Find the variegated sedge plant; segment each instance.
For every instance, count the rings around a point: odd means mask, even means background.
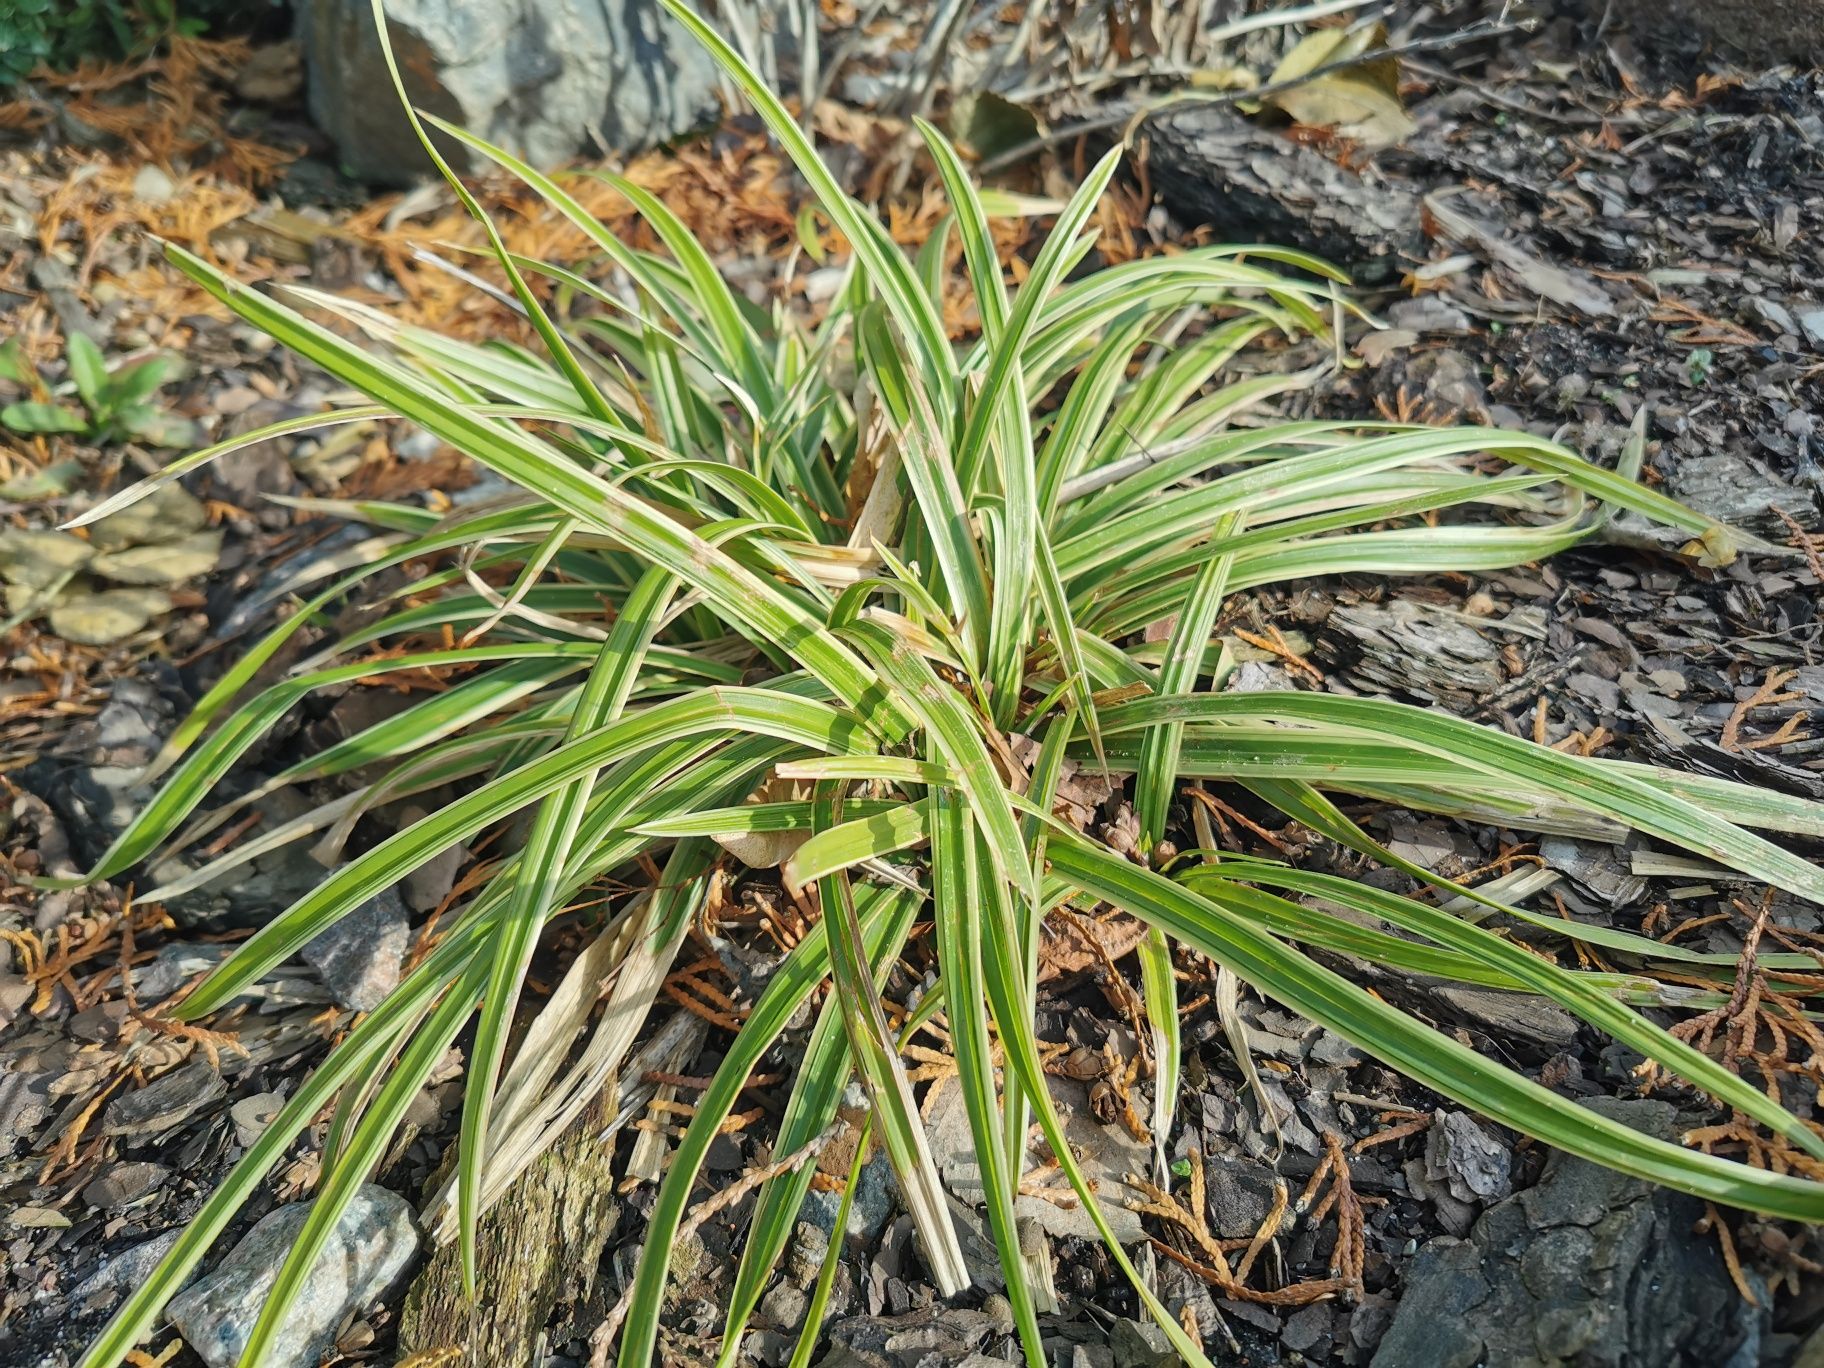
[[[954,1295],[970,1283],[899,1051],[905,1032],[942,1013],[985,1182],[985,1207],[1025,1357],[1045,1361],[1013,1220],[1019,1178],[1049,1149],[1144,1304],[1188,1362],[1206,1359],[1137,1275],[1064,1139],[1033,1026],[1040,929],[1050,908],[1117,906],[1152,928],[1140,959],[1163,1141],[1179,1083],[1172,947],[1185,946],[1434,1091],[1560,1149],[1713,1201],[1799,1220],[1824,1220],[1823,1139],[1768,1095],[1640,1014],[1722,1003],[1732,959],[1524,910],[1510,878],[1462,888],[1383,849],[1332,801],[1337,794],[1534,830],[1636,830],[1809,900],[1824,901],[1824,872],[1758,833],[1824,836],[1824,806],[1709,778],[1546,749],[1429,709],[1307,691],[1236,691],[1214,626],[1229,595],[1302,576],[1497,570],[1572,547],[1626,509],[1722,549],[1742,539],[1637,482],[1638,442],[1614,471],[1522,432],[1373,423],[1231,421],[1302,376],[1223,379],[1234,354],[1265,334],[1322,334],[1336,307],[1335,272],[1296,252],[1214,245],[1088,271],[1090,216],[1117,165],[1112,152],[1082,181],[1016,290],[996,258],[986,196],[939,132],[919,125],[952,213],[914,261],[841,189],[796,121],[728,44],[677,0],[666,0],[761,114],[852,251],[845,285],[815,327],[734,293],[680,220],[645,190],[618,180],[667,251],[635,251],[588,214],[559,182],[431,115],[413,117],[519,178],[589,238],[595,274],[513,256],[457,178],[543,351],[458,342],[323,295],[289,292],[366,335],[362,345],[172,246],[169,259],[238,315],[373,401],[276,424],[198,452],[87,513],[90,521],[229,451],[269,439],[393,415],[422,427],[516,487],[517,496],[444,514],[376,502],[328,505],[376,534],[211,690],[156,763],[163,789],[86,877],[107,879],[226,822],[237,806],[202,807],[213,787],[274,721],[312,691],[399,670],[436,669],[453,682],[394,717],[292,766],[260,789],[358,773],[368,783],[147,896],[172,896],[275,844],[316,836],[331,848],[377,803],[452,784],[464,794],[342,865],[248,940],[177,1009],[189,1021],[224,1007],[328,926],[450,845],[525,813],[524,840],[448,919],[432,950],[311,1074],[88,1352],[90,1368],[119,1364],[271,1168],[323,1113],[330,1117],[314,1204],[241,1360],[255,1366],[353,1191],[374,1173],[413,1095],[473,1017],[457,1179],[426,1211],[474,1283],[477,1218],[618,1073],[709,885],[721,840],[768,834],[800,841],[781,871],[812,919],[751,1004],[661,1181],[622,1332],[619,1363],[642,1368],[655,1358],[670,1257],[707,1149],[749,1075],[807,1003],[822,1002],[798,1062],[774,1151],[792,1155],[827,1131],[851,1076],[860,1079],[936,1285]],[[1568,1101],[1390,1005],[1313,957],[1316,950],[1550,1000],[1783,1138],[1796,1172],[1776,1174],[1647,1137]],[[1056,816],[1053,793],[1071,763],[1130,776],[1144,850],[1156,850],[1183,784],[1235,784],[1318,832],[1431,886],[1435,902],[1215,849],[1141,864]],[[508,1062],[505,1046],[530,957],[548,923],[600,879],[657,860],[661,877],[618,905]],[[760,1188],[729,1304],[721,1364],[730,1364],[809,1189],[803,1164]],[[381,569],[438,566],[392,595],[390,610],[235,706],[286,640]],[[933,919],[938,983],[896,1038],[878,991],[917,917]],[[940,317],[954,236],[980,318],[979,338],[954,346]],[[1500,934],[1504,923],[1596,948],[1621,971],[1568,969]],[[527,279],[550,279],[593,308],[559,323]],[[1807,958],[1770,952],[1765,968],[1816,971]]]

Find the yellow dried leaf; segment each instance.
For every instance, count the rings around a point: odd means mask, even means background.
[[[1331,129],[1367,147],[1391,146],[1415,128],[1398,97],[1398,60],[1389,55],[1326,74],[1264,98],[1303,125]],[[1306,36],[1279,65],[1270,77],[1269,85],[1297,79],[1313,71],[1386,47],[1386,30],[1381,24],[1358,30],[1320,30]]]

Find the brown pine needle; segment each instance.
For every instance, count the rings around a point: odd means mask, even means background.
[[[1769,738],[1759,743],[1750,743],[1745,747],[1740,738],[1740,730],[1753,710],[1760,707],[1796,701],[1805,696],[1797,693],[1780,693],[1781,688],[1798,674],[1796,669],[1781,670],[1773,667],[1750,697],[1738,702],[1723,726],[1719,744],[1725,751],[1736,752],[1745,748],[1756,748],[1775,743],[1775,738]],[[1803,718],[1803,713],[1791,719],[1781,728],[1785,732]]]
[[[1398,1141],[1423,1132],[1433,1123],[1430,1116],[1420,1116],[1388,1127],[1381,1131],[1357,1141],[1351,1148],[1352,1153],[1359,1154],[1369,1148]]]
[[[1289,1207],[1289,1191],[1284,1181],[1275,1181],[1273,1205],[1249,1244],[1236,1271],[1237,1280],[1245,1282],[1266,1245],[1276,1236]]]
[[[1706,1201],[1705,1205],[1706,1215],[1697,1223],[1700,1233],[1711,1229],[1716,1233],[1726,1269],[1739,1294],[1751,1306],[1758,1308],[1762,1304],[1745,1276],[1731,1231],[1713,1203]]]
[[[1291,668],[1306,674],[1321,685],[1324,680],[1322,671],[1302,656],[1295,652],[1276,626],[1269,625],[1267,637],[1238,628],[1234,630],[1237,638],[1262,650],[1267,651],[1281,659]]]

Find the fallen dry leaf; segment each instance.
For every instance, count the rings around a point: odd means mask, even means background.
[[[1093,968],[1107,960],[1116,961],[1133,950],[1146,937],[1147,925],[1124,913],[1093,921],[1079,918],[1079,923],[1058,919],[1047,922],[1040,949],[1039,982]],[[1094,935],[1101,948],[1091,942],[1086,932]]]
[[[1390,55],[1335,71],[1265,97],[1267,102],[1285,112],[1302,125],[1331,129],[1369,149],[1394,145],[1412,132],[1415,126],[1405,111],[1398,92],[1398,60]],[[1378,24],[1361,30],[1321,29],[1308,34],[1277,67],[1269,79],[1269,85],[1295,79],[1329,65],[1354,59],[1386,46],[1386,29]]]

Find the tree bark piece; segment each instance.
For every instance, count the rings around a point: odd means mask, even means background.
[[[467,1352],[458,1362],[478,1368],[535,1362],[538,1341],[560,1301],[591,1309],[588,1315],[571,1312],[584,1325],[599,1317],[605,1308],[590,1304],[602,1250],[618,1225],[620,1204],[613,1194],[612,1145],[597,1140],[605,1123],[595,1107],[575,1121],[556,1146],[530,1166],[507,1195],[483,1216],[478,1234],[479,1297],[472,1304],[463,1293],[458,1246],[454,1241],[441,1246],[408,1290],[400,1326],[400,1353],[460,1348]]]
[[[1142,135],[1149,179],[1168,207],[1191,222],[1211,225],[1220,239],[1295,246],[1327,258],[1371,283],[1396,278],[1407,264],[1426,258],[1420,198],[1404,185],[1371,174],[1359,175],[1284,137],[1219,107],[1191,105],[1164,113],[1146,123]]]

